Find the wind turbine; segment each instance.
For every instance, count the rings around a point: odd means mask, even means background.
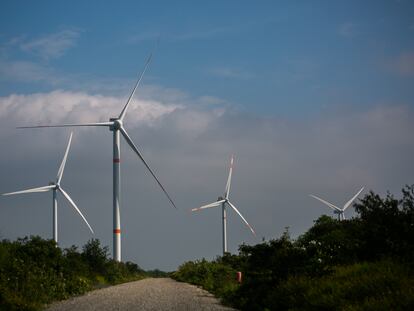
[[[74,202],[71,198],[63,189],[60,184],[62,179],[65,166],[66,162],[72,139],[72,134],[71,132],[64,156],[58,171],[57,177],[55,182],[50,182],[48,186],[39,187],[15,192],[1,194],[5,196],[18,194],[33,193],[53,191],[53,238],[56,243],[58,242],[58,232],[57,209],[57,192],[59,191],[66,199],[70,204],[79,214],[87,225],[91,232],[94,233],[91,227],[86,219]]]
[[[364,189],[364,187],[363,187],[347,202],[346,202],[342,208],[340,208],[333,204],[318,197],[314,195],[309,195],[312,197],[318,200],[326,205],[331,208],[331,209],[335,212],[333,213],[338,215],[338,220],[345,220],[345,216],[344,213],[345,211],[353,202],[360,194]]]
[[[152,52],[146,61],[145,65],[128,99],[119,116],[114,118],[110,118],[108,122],[102,122],[79,124],[46,125],[18,127],[21,128],[38,128],[61,127],[71,127],[84,126],[88,127],[93,126],[108,127],[113,133],[113,258],[117,261],[121,261],[121,236],[120,213],[120,133],[122,135],[128,144],[141,160],[154,178],[173,206],[176,208],[176,206],[172,199],[145,160],[138,149],[135,145],[125,129],[123,123],[127,110],[136,91],[152,58]]]
[[[229,197],[231,182],[233,166],[234,161],[234,157],[232,155],[231,159],[230,164],[229,174],[225,190],[224,198],[220,196],[217,201],[206,205],[200,206],[202,207],[192,209],[191,211],[197,211],[209,208],[217,207],[221,205],[222,207],[222,215],[223,237],[223,256],[227,251],[227,234],[226,229],[227,225],[226,220],[226,205],[230,206],[241,218],[255,236],[255,232],[253,229],[239,211],[234,205],[230,202]]]

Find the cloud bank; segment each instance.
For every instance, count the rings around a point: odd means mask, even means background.
[[[233,253],[242,242],[254,244],[262,237],[270,238],[278,236],[288,225],[294,237],[301,233],[321,214],[331,215],[331,211],[308,197],[311,193],[319,195],[336,204],[341,204],[362,186],[383,193],[387,190],[397,193],[404,184],[413,182],[412,160],[414,152],[411,136],[414,129],[412,108],[401,105],[378,106],[369,110],[340,112],[302,120],[258,116],[242,113],[228,107],[225,102],[209,97],[192,98],[184,93],[174,90],[161,91],[159,87],[150,87],[141,92],[144,96],[134,101],[125,121],[130,135],[178,205],[179,211],[173,209],[134,153],[122,141],[122,204],[123,252],[125,260],[134,260],[145,268],[175,269],[182,261],[204,257],[212,258],[221,251],[221,232],[220,211],[215,209],[192,215],[188,210],[215,199],[223,193],[227,175],[229,156],[234,153],[236,158],[231,195],[232,201],[258,233],[259,239],[255,239],[234,213],[229,212],[229,248]],[[43,184],[55,175],[68,137],[68,129],[53,129],[20,131],[13,129],[17,125],[45,123],[106,121],[109,116],[118,114],[126,99],[120,97],[56,90],[52,92],[23,95],[16,94],[0,98],[0,120],[2,125],[0,144],[8,147],[0,153],[0,193]],[[65,186],[84,213],[104,244],[111,245],[112,197],[111,136],[107,130],[93,129],[76,129],[64,179]],[[47,195],[2,198],[0,202],[0,235],[9,238],[33,234],[49,237],[51,229],[51,200]],[[59,214],[62,245],[83,244],[91,237],[80,219],[62,203]],[[353,210],[349,209],[347,217],[352,216]]]
[[[108,121],[109,117],[119,115],[120,111],[125,104],[125,99],[123,98],[99,95],[92,95],[82,92],[74,92],[57,90],[47,93],[41,93],[25,95],[11,95],[6,97],[0,98],[0,117],[10,117],[22,124],[31,124],[36,125],[41,123],[46,124],[51,124],[93,122],[97,122]],[[168,113],[180,108],[178,104],[165,104],[152,100],[133,100],[128,113],[128,117],[139,123],[150,123]]]

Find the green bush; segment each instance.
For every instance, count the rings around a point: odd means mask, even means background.
[[[412,310],[414,306],[414,283],[413,272],[407,266],[388,260],[370,263],[366,262],[345,266],[335,267],[332,274],[318,278],[310,278],[305,276],[291,277],[279,287],[274,289],[269,293],[268,304],[271,309],[288,310],[362,310]]]
[[[224,302],[242,310],[414,310],[414,185],[404,187],[402,198],[397,200],[390,194],[383,198],[371,192],[354,205],[360,216],[343,222],[327,216],[320,217],[311,228],[295,241],[291,240],[287,231],[279,238],[252,246],[240,245],[238,256],[227,254],[211,262],[204,260],[184,263],[172,276],[177,280],[187,282],[201,286],[221,298]],[[239,286],[234,280],[235,271],[242,271],[244,275],[243,283]]]
[[[236,270],[230,266],[225,264],[219,258],[217,261],[209,262],[204,259],[194,262],[190,261],[183,264],[179,268],[172,276],[175,280],[189,283],[200,286],[219,297],[225,297],[232,294],[238,287],[238,284],[236,280]]]
[[[39,237],[34,236],[29,238],[19,239],[14,242],[3,240],[0,244],[0,310],[40,310],[44,304],[57,300],[65,299],[71,296],[82,294],[89,290],[108,284],[114,284],[144,278],[145,272],[133,263],[119,263],[108,259],[108,248],[101,246],[99,240],[90,240],[83,248],[81,254],[74,245],[62,251],[53,240],[44,240]]]

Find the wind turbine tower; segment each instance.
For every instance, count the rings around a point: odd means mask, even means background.
[[[138,87],[145,73],[152,58],[152,52],[148,58],[142,71],[128,99],[119,116],[115,118],[110,118],[108,122],[101,122],[81,124],[44,125],[19,127],[20,128],[39,128],[62,127],[75,127],[79,126],[88,127],[92,126],[107,127],[113,132],[113,259],[120,262],[121,260],[121,233],[120,210],[120,176],[121,178],[120,169],[121,164],[120,149],[120,136],[123,136],[127,143],[140,159],[154,178],[172,205],[176,208],[175,204],[153,171],[144,159],[142,155],[128,134],[123,123],[127,110]]]
[[[217,201],[206,205],[200,206],[202,207],[192,209],[191,211],[199,211],[204,209],[216,207],[221,206],[222,208],[222,235],[223,251],[223,255],[228,252],[227,243],[227,216],[226,205],[232,208],[240,217],[254,235],[256,235],[253,229],[239,211],[229,200],[229,196],[231,184],[232,174],[233,168],[234,158],[232,155],[230,162],[230,166],[229,173],[225,189],[224,197],[219,197]]]
[[[67,193],[61,186],[61,182],[63,175],[67,158],[71,143],[72,139],[72,134],[71,132],[64,156],[58,171],[57,177],[55,182],[50,182],[48,186],[41,187],[28,189],[15,192],[1,194],[4,196],[14,195],[18,194],[35,193],[52,191],[53,195],[53,238],[56,243],[58,242],[58,228],[57,205],[57,193],[60,192],[66,199],[69,203],[78,213],[82,218],[87,225],[91,232],[94,233],[91,227],[86,219],[74,202],[71,198]]]

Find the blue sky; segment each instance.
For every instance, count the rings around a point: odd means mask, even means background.
[[[256,244],[262,237],[273,238],[289,226],[293,236],[301,235],[321,213],[332,214],[307,196],[312,192],[340,205],[362,186],[380,193],[397,192],[403,185],[413,183],[414,51],[414,3],[408,0],[394,1],[383,1],[191,1],[35,1],[1,1],[0,9],[0,145],[8,147],[0,150],[0,193],[41,185],[55,175],[69,134],[68,129],[19,131],[14,126],[71,122],[105,121],[120,112],[147,57],[160,38],[152,61],[125,120],[128,131],[179,206],[178,213],[170,208],[162,193],[123,141],[122,196],[121,216],[124,234],[124,258],[136,261],[145,268],[173,269],[185,260],[215,256],[221,252],[221,240],[219,210],[190,216],[186,211],[217,198],[224,190],[230,153],[236,155],[231,199],[257,231],[259,238],[255,239],[233,213],[229,215],[229,248],[234,253],[241,242]],[[111,139],[108,132],[95,129],[75,129],[73,145],[64,178],[65,185],[105,245],[111,245]],[[0,237],[13,238],[34,234],[51,237],[50,197],[41,195],[0,198]],[[62,246],[81,245],[91,237],[82,222],[62,202],[60,234]]]
[[[149,3],[131,1],[103,3],[98,1],[64,3],[49,1],[30,3],[7,1],[2,4],[0,27],[4,62],[25,61],[55,72],[58,76],[72,75],[76,81],[79,74],[84,79],[134,79],[144,60],[160,35],[161,41],[147,79],[165,87],[185,90],[196,96],[208,94],[225,99],[243,109],[259,113],[306,114],[338,105],[366,106],[395,101],[409,105],[413,97],[413,64],[414,5],[408,1],[340,1],[286,2],[264,1],[259,4],[246,1],[211,2],[200,4],[189,2],[164,2],[156,1]],[[10,80],[0,88],[0,94],[5,95],[18,91],[49,90],[57,86],[49,83],[14,83]],[[67,81],[57,87],[77,89],[83,87]],[[399,66],[405,60],[411,66],[406,74]],[[54,46],[45,49],[48,40],[56,40]]]

